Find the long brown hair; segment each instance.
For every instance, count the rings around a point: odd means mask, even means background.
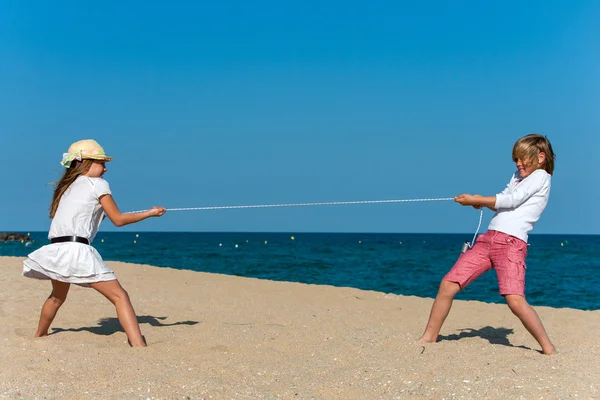
[[[83,161],[73,160],[69,168],[65,170],[64,174],[56,185],[54,190],[52,202],[50,208],[50,219],[54,218],[57,209],[61,198],[66,191],[70,186],[80,175],[84,175],[88,172],[94,161],[95,160],[81,160]]]

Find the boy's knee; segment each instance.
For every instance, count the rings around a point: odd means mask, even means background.
[[[527,303],[523,297],[519,295],[506,295],[505,298],[509,307],[514,314],[518,314],[523,311],[523,310]]]
[[[440,285],[439,290],[439,292],[441,295],[454,297],[460,290],[460,286],[459,284],[455,282],[447,281],[443,280]]]

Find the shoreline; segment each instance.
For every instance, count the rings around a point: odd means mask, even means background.
[[[181,269],[168,266],[155,265],[140,263],[134,263],[126,261],[110,260],[103,259],[109,267],[113,264],[124,264],[145,267],[162,269],[174,271],[183,271],[195,273],[226,277],[256,280],[266,282],[289,284],[295,284],[311,286],[325,287],[335,289],[343,289],[356,290],[362,292],[376,293],[385,298],[390,299],[395,297],[404,298],[415,298],[433,302],[435,296],[426,297],[426,296],[409,295],[386,292],[376,290],[364,289],[351,286],[337,286],[328,284],[297,282],[299,281],[276,280],[263,278],[251,277],[223,273],[213,272],[198,271],[191,269],[181,268]],[[600,309],[585,309],[570,307],[556,307],[545,305],[532,305],[535,309],[542,308],[547,308],[553,310],[568,310],[588,312],[600,312]],[[502,305],[506,306],[506,303],[501,300],[497,302],[486,301],[475,299],[455,299],[454,302],[478,303],[490,305]],[[26,257],[14,256],[0,256],[0,266],[3,258],[23,260]],[[437,289],[432,292],[437,293]],[[120,280],[119,276],[116,277]]]
[[[600,347],[594,336],[600,325],[600,310],[589,311],[566,308],[535,307],[560,353],[556,356],[539,355],[539,346],[505,305],[475,301],[456,300],[437,344],[416,344],[415,340],[422,333],[433,299],[325,285],[276,281],[107,261],[132,299],[148,349],[130,349],[117,320],[114,306],[93,290],[73,285],[66,302],[59,312],[48,337],[33,339],[41,305],[50,292],[50,283],[21,277],[21,257],[0,257],[1,308],[0,345],[4,356],[0,365],[0,398],[42,397],[74,399],[111,398],[226,398],[245,399],[268,398],[362,399],[477,398],[501,399],[522,397],[552,399],[577,395],[581,398],[600,398]]]

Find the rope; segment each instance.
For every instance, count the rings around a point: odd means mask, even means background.
[[[389,203],[423,202],[440,201],[453,201],[454,197],[448,197],[446,198],[431,198],[409,199],[387,200],[376,200],[354,201],[321,202],[305,203],[293,203],[273,204],[251,205],[212,206],[180,208],[167,208],[166,211],[191,211],[210,210],[233,209],[267,208],[284,207],[302,207],[313,206],[336,205],[366,204]],[[127,212],[127,214],[143,212],[148,210],[139,210],[137,211]]]
[[[430,202],[437,201],[453,201],[455,197],[447,197],[445,198],[428,198],[406,199],[382,200],[348,201],[326,202],[298,203],[267,204],[257,205],[242,205],[220,206],[189,207],[185,208],[167,208],[166,211],[195,211],[212,210],[235,209],[275,208],[276,207],[305,207],[314,206],[337,205],[375,204],[388,203]],[[474,246],[476,238],[481,226],[483,214],[483,209],[481,207],[478,225],[472,240],[470,247]],[[140,210],[138,211],[127,212],[126,214],[139,213],[148,210]]]
[[[472,241],[470,246],[471,248],[474,246],[476,239],[478,233],[481,226],[483,214],[483,206],[480,210],[479,222],[476,230]]]

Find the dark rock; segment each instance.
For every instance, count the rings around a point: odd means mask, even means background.
[[[31,237],[27,235],[19,233],[11,232],[0,232],[0,242],[11,241],[32,241]]]

